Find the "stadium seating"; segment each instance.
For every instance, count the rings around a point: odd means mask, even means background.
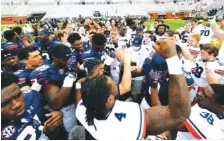
[[[93,16],[93,11],[100,11],[102,15],[108,14],[110,16],[117,16],[138,15],[142,15],[148,12],[155,12],[153,11],[161,12],[165,12],[169,11],[173,12],[184,11],[191,11],[195,8],[195,4],[189,4],[192,3],[192,0],[188,1],[178,1],[177,3],[173,3],[173,1],[169,0],[161,0],[157,3],[153,0],[131,0],[132,2],[130,5],[130,0],[112,0],[110,5],[107,4],[107,0],[83,0],[86,4],[81,6],[81,0],[24,0],[13,0],[16,4],[11,5],[10,1],[2,0],[2,7],[1,9],[2,15],[29,15],[36,12],[46,12],[44,18],[56,18],[67,17],[71,18],[80,15],[87,17]],[[93,6],[89,4],[95,4]]]

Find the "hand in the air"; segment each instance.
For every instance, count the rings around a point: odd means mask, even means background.
[[[177,54],[176,49],[175,42],[171,41],[173,40],[165,39],[167,40],[161,40],[156,42],[156,44],[153,44],[153,47],[156,51],[157,52],[161,55],[160,56],[164,57],[165,59],[169,58],[173,56],[176,56]]]

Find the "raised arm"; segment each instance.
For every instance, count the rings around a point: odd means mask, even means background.
[[[131,65],[131,60],[130,56],[127,51],[124,51],[124,70],[122,79],[120,85],[119,83],[120,90],[120,94],[122,95],[130,91],[131,89],[131,81],[132,83],[131,78],[131,67],[130,63]]]
[[[191,54],[187,46],[182,43],[180,39],[179,39],[177,43],[177,45],[179,45],[182,51],[182,53],[185,59],[188,60],[193,61],[194,59],[194,58]]]
[[[184,120],[188,118],[190,114],[190,104],[188,91],[186,82],[185,78],[181,69],[181,63],[177,56],[177,54],[175,48],[175,44],[171,42],[173,41],[168,40],[164,40],[157,43],[158,45],[154,46],[155,49],[159,54],[165,58],[167,62],[170,75],[169,90],[169,105],[167,106],[156,106],[146,110],[147,126],[147,133],[155,134],[159,134],[163,132],[174,128],[183,122],[184,122]]]
[[[214,22],[211,22],[211,28],[215,36],[221,39],[222,40],[224,40],[224,31],[220,29],[218,25]]]

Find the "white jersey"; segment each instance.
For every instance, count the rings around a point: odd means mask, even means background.
[[[128,48],[128,52],[130,53],[131,57],[131,61],[136,63],[136,67],[139,68],[141,68],[142,67],[145,60],[145,59],[149,57],[149,53],[147,49],[142,46],[143,47],[132,47]]]
[[[222,45],[219,51],[218,57],[217,57],[222,65],[224,65],[224,41],[222,41]]]
[[[127,34],[126,34],[129,39],[133,39],[131,38],[137,33],[130,28],[131,27],[127,27]]]
[[[188,41],[189,35],[193,32],[190,32],[182,31],[181,33],[180,31],[181,37],[181,42],[185,45],[189,44],[188,43]]]
[[[119,84],[119,83],[120,75],[119,77],[120,73],[120,66],[119,68],[120,62],[115,58],[111,64],[110,68],[111,72],[112,79],[118,84]]]
[[[196,55],[200,54],[201,51],[199,46],[191,46],[187,45],[188,50],[189,50],[192,55]]]
[[[160,36],[161,35],[155,35],[157,40],[164,40],[165,38],[165,36],[164,35]]]
[[[200,44],[205,44],[210,43],[211,40],[214,34],[211,28],[209,27],[203,27],[200,29],[200,33],[199,33],[201,36]]]
[[[208,84],[206,73],[205,63],[202,60],[198,59],[195,62],[196,66],[192,71],[192,77],[193,77],[196,84],[200,87],[206,87]],[[208,67],[214,75],[219,75],[219,77],[223,78],[224,72],[224,66],[221,66],[218,60],[211,62],[206,62],[206,63]]]
[[[124,36],[123,38],[123,36],[119,36],[118,39],[118,47],[122,47],[123,45],[127,47],[127,46],[130,42],[130,38],[128,36]]]
[[[86,109],[81,99],[78,105],[76,111],[76,115],[78,119],[85,128],[95,139],[106,140],[110,139],[111,140],[136,140],[145,138],[146,128],[146,120],[145,113],[141,107],[136,103],[130,102],[124,102],[117,100],[116,100],[113,108],[109,116],[104,120],[98,120],[94,118],[94,123],[96,128],[95,130],[94,126],[89,126],[87,122],[86,121]]]
[[[127,49],[129,50],[127,51],[129,51],[131,55],[131,59],[132,63],[135,63],[137,68],[142,68],[143,64],[145,60],[145,59],[149,57],[149,53],[146,48],[142,47],[141,48],[139,47],[131,47]],[[136,77],[132,78],[132,93],[134,94],[138,94],[140,93],[143,80],[144,76],[138,76],[140,77]]]
[[[192,32],[195,33],[200,34],[200,32],[203,27],[202,25],[197,25],[197,26],[193,28]]]
[[[147,45],[142,45],[142,48],[145,48],[147,52],[148,55],[149,53],[149,57],[151,60],[152,57],[150,55],[153,53],[151,52],[155,52],[154,48],[153,48],[151,43]]]
[[[177,136],[177,140],[190,139],[212,139],[216,140],[217,139],[224,139],[224,119],[219,119],[215,114],[211,112],[206,109],[201,108],[198,104],[196,104],[191,108],[191,112],[190,116],[184,123],[187,128],[189,132],[178,132]]]
[[[183,55],[181,55],[180,58],[180,60],[182,64],[182,69],[186,72],[191,72],[193,68],[197,67],[196,66],[196,65],[193,61],[185,59]]]

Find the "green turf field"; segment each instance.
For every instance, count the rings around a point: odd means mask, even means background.
[[[164,23],[170,27],[172,31],[173,29],[174,31],[178,29],[182,26],[183,26],[185,22],[186,21],[182,20],[177,19],[179,20],[171,19],[166,19],[168,20],[164,20]],[[153,24],[153,20],[148,20],[147,23],[147,27],[148,27],[152,26],[150,25]]]
[[[186,21],[182,20],[176,20],[170,19],[168,20],[164,20],[165,22],[165,24],[169,25],[172,30],[175,30],[179,28],[184,25],[184,22]],[[147,27],[150,27],[153,22],[153,20],[148,20],[147,23]],[[2,25],[1,27],[1,31],[3,31],[3,30],[6,25]],[[58,26],[61,27],[62,25],[62,23],[59,23]],[[15,26],[17,26],[16,24]]]
[[[178,20],[172,19],[168,19],[164,20],[165,24],[167,24],[171,29],[172,30],[174,31],[178,29],[182,26],[183,26],[185,22],[186,21],[182,20],[176,19]],[[147,23],[147,28],[149,29],[152,24],[153,24],[153,20],[148,20]],[[6,25],[2,25],[1,27],[1,31],[3,31],[3,30]],[[62,23],[58,23],[58,26],[61,27],[62,27]],[[205,21],[204,24],[206,23]],[[15,26],[17,26],[16,24]],[[19,26],[21,26],[20,24]]]

